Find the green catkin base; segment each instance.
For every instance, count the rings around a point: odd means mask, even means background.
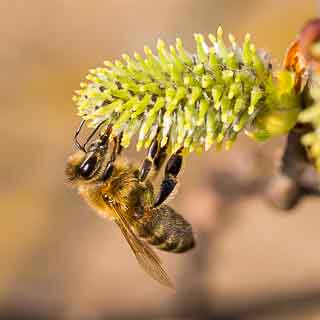
[[[171,153],[183,146],[185,152],[208,150],[213,145],[219,147],[223,144],[229,149],[239,133],[243,130],[251,137],[258,140],[264,140],[273,136],[287,133],[295,125],[299,109],[299,98],[294,91],[294,74],[287,71],[282,71],[275,74],[272,70],[270,60],[265,53],[258,52],[250,40],[250,35],[246,36],[242,46],[238,46],[233,36],[229,35],[230,46],[224,45],[222,28],[218,28],[217,36],[209,35],[211,46],[207,45],[201,34],[195,34],[196,54],[192,55],[185,50],[180,39],[176,39],[176,45],[168,48],[162,40],[158,40],[156,56],[149,47],[144,47],[145,57],[135,53],[133,58],[123,54],[123,61],[105,62],[105,67],[91,70],[73,98],[78,108],[79,115],[88,122],[89,127],[96,127],[101,121],[105,121],[104,129],[109,123],[113,125],[112,135],[116,136],[122,134],[122,145],[127,148],[134,134],[138,135],[137,149],[147,148],[156,136],[162,146],[167,146]]]
[[[300,113],[298,118],[299,122],[309,124],[312,126],[313,130],[309,132],[302,137],[302,142],[308,151],[309,155],[314,161],[315,166],[318,172],[320,172],[320,92],[319,85],[320,77],[315,75],[310,84],[310,95],[314,101],[312,105],[308,107]]]

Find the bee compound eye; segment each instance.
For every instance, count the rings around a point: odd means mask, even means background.
[[[96,156],[91,156],[82,163],[79,169],[79,173],[81,176],[82,177],[86,179],[91,177],[91,176],[95,170],[98,160]]]
[[[102,180],[105,181],[110,178],[113,172],[114,166],[112,161],[108,162],[108,163],[102,176]]]

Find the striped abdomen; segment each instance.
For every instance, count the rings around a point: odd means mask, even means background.
[[[182,216],[177,213],[170,207],[166,205],[163,205],[158,208],[152,209],[152,214],[143,222],[143,231],[139,228],[143,232],[139,232],[141,237],[145,239],[149,244],[156,246],[159,249],[177,253],[181,253],[193,248],[195,244],[191,226]]]

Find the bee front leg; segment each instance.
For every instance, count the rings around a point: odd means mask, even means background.
[[[182,148],[175,153],[171,156],[167,162],[165,169],[165,175],[163,180],[160,186],[160,190],[154,204],[154,207],[157,207],[163,203],[173,191],[177,183],[177,176],[181,170],[183,157],[182,152]]]
[[[123,148],[122,144],[121,146],[121,141],[123,136],[123,132],[121,132],[117,138],[116,136],[115,147],[115,152],[117,155],[121,155]]]
[[[119,137],[115,137],[113,140],[113,148],[111,154],[110,160],[108,161],[106,165],[103,173],[101,177],[101,180],[104,181],[108,180],[111,176],[113,172],[114,167],[114,163],[117,157],[121,152],[122,148],[121,150],[120,140],[121,142],[121,136]]]

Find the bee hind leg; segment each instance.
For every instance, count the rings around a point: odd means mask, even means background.
[[[163,203],[173,191],[178,181],[177,176],[181,170],[183,157],[182,152],[182,148],[179,149],[179,150],[172,155],[171,156],[167,162],[165,169],[165,175],[160,186],[160,190],[156,198],[154,205],[154,207],[157,207]]]

